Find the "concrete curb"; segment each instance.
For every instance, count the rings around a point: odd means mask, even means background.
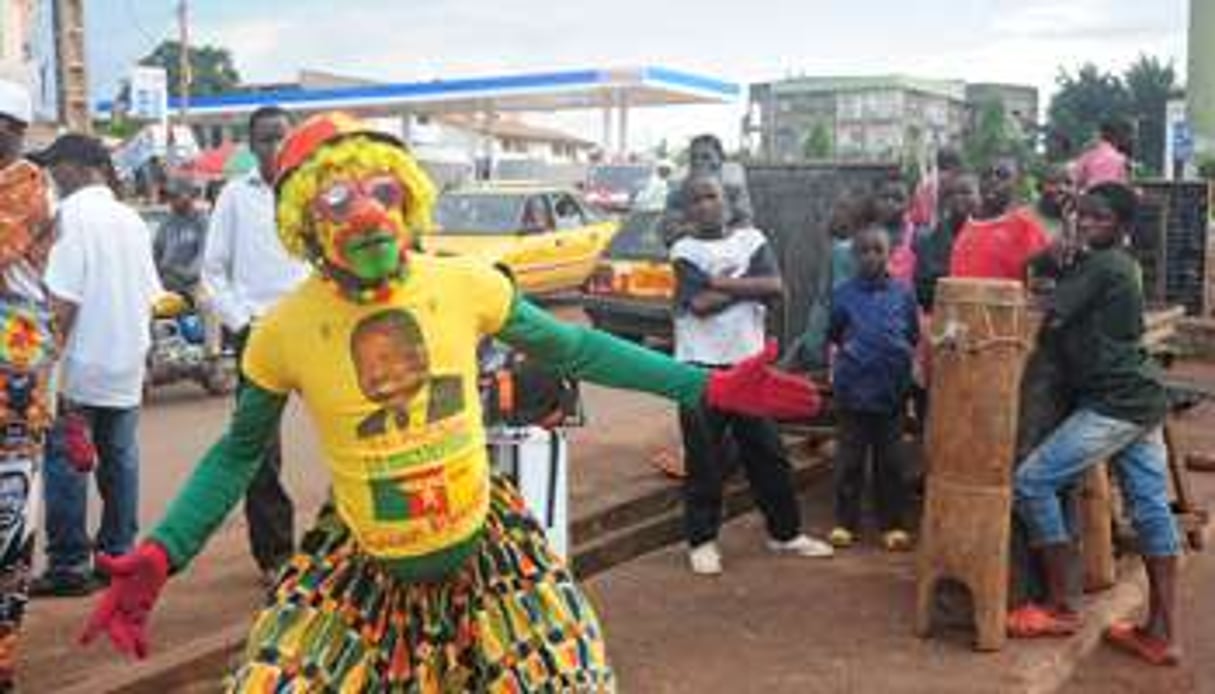
[[[102,692],[133,694],[152,692],[179,692],[197,682],[205,674],[223,670],[243,643],[249,629],[248,619],[238,624],[233,624],[177,647],[154,655],[153,659],[140,663],[117,663],[93,670],[87,681],[58,690],[59,694],[95,694]],[[209,691],[214,691],[219,683],[213,682]]]
[[[598,528],[599,532],[577,544],[571,563],[575,574],[582,581],[622,563],[681,541],[683,537],[682,489],[676,486],[663,491],[661,497],[648,500],[649,514],[631,516],[627,521],[613,526],[604,524]],[[723,495],[723,520],[727,521],[756,508],[749,487],[742,479],[734,479],[727,487]],[[830,463],[825,459],[816,457],[798,460],[793,466],[792,476],[795,488],[801,493],[830,472]]]

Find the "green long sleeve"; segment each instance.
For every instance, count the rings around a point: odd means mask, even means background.
[[[202,548],[208,539],[243,496],[260,464],[266,448],[278,427],[288,397],[246,383],[227,431],[209,450],[195,469],[187,483],[171,503],[166,514],[149,537],[166,548],[172,566],[176,571],[184,568]]]
[[[603,332],[564,322],[524,299],[516,298],[505,326],[498,334],[498,338],[547,364],[563,376],[615,388],[643,391],[673,400],[691,408],[701,403],[709,374],[703,369],[679,362],[663,354],[614,337]]]

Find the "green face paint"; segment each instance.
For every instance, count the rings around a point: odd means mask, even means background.
[[[369,281],[385,280],[398,275],[403,261],[399,239],[389,230],[375,230],[350,236],[342,245],[341,250],[351,272],[362,280]]]

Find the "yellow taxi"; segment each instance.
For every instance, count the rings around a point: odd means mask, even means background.
[[[480,259],[505,271],[523,291],[535,294],[581,288],[590,276],[601,253],[617,232],[618,222],[592,211],[575,191],[558,186],[495,183],[446,191],[440,196],[435,213],[435,230],[421,238],[422,251],[442,255],[465,255]]]

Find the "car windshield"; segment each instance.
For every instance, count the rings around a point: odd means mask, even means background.
[[[608,258],[629,259],[661,260],[668,258],[668,248],[664,241],[661,229],[661,212],[648,211],[634,213],[628,216],[608,247],[607,254]]]
[[[435,220],[440,233],[457,234],[505,234],[517,232],[521,227],[522,208],[525,197],[520,195],[492,194],[449,193],[441,196],[436,207]]]
[[[588,178],[589,187],[623,191],[633,194],[641,190],[644,186],[649,177],[649,168],[642,166],[602,166],[591,169]]]

